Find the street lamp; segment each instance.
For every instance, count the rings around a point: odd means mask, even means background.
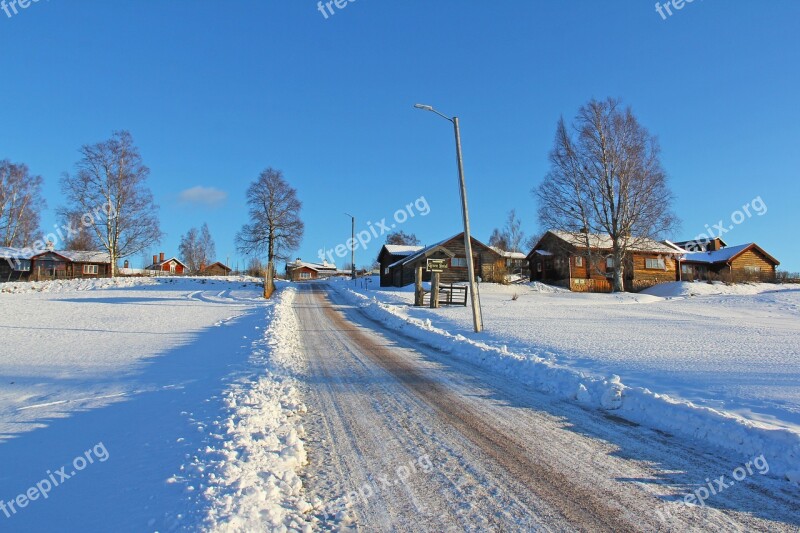
[[[343,213],[347,216],[351,218],[351,239],[350,243],[351,251],[351,260],[352,278],[355,284],[356,276],[355,253],[355,239],[354,235],[355,231],[355,217],[347,213]]]
[[[477,284],[475,278],[472,250],[466,189],[464,177],[459,124],[458,117],[449,117],[439,112],[429,105],[415,104],[414,108],[432,112],[449,121],[453,124],[455,133],[456,150],[459,180],[459,185],[464,232],[465,248],[468,273],[471,297],[473,320],[475,332],[481,332],[483,328],[481,305],[480,304],[480,297],[477,291]]]

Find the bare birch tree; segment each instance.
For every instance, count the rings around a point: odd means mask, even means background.
[[[516,210],[512,209],[507,216],[506,223],[502,230],[495,228],[492,233],[489,240],[489,245],[506,251],[519,252],[525,237],[521,221],[516,214]]]
[[[83,146],[80,150],[81,158],[77,163],[74,175],[65,174],[61,181],[62,191],[68,204],[65,211],[80,213],[83,225],[95,233],[99,245],[109,253],[112,266],[112,276],[116,274],[118,259],[137,254],[159,241],[162,235],[158,215],[158,206],[154,203],[152,193],[146,183],[150,171],[144,164],[130,133],[126,131],[118,131],[108,140],[95,144]]]
[[[243,255],[252,255],[266,252],[268,261],[267,270],[268,278],[264,294],[268,297],[271,290],[270,281],[274,275],[275,260],[288,260],[290,253],[298,248],[304,233],[304,225],[300,217],[301,204],[294,189],[284,180],[282,172],[270,167],[263,171],[255,182],[250,185],[246,193],[249,210],[250,222],[244,225],[236,237],[237,248]]]
[[[42,180],[41,176],[32,176],[27,166],[23,164],[15,164],[3,159],[0,163],[0,246],[22,248],[30,246],[40,231],[40,212],[46,206],[41,194]]]
[[[196,273],[200,272],[203,266],[208,266],[214,259],[216,255],[215,244],[209,230],[208,226],[205,222],[200,228],[191,228],[181,239],[179,246],[179,252],[183,261],[186,263],[191,273]]]
[[[623,109],[619,101],[610,98],[603,101],[592,100],[581,108],[569,130],[563,118],[558,123],[554,146],[549,157],[551,169],[534,193],[539,199],[539,219],[543,226],[583,235],[590,267],[597,263],[591,254],[594,243],[590,234],[608,235],[611,242],[613,265],[613,287],[616,292],[624,290],[625,259],[630,248],[643,238],[656,239],[675,226],[677,220],[671,210],[673,196],[668,187],[666,175],[660,161],[660,148],[657,140],[638,121],[629,107]]]

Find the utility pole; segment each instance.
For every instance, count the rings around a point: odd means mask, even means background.
[[[449,117],[435,110],[432,106],[420,104],[415,104],[414,108],[432,112],[449,121],[453,124],[455,135],[458,171],[459,179],[459,189],[461,201],[462,219],[464,230],[465,249],[470,291],[474,329],[475,333],[483,331],[482,312],[480,302],[480,298],[475,277],[471,240],[467,194],[464,175],[459,123],[458,117]]]
[[[355,252],[355,217],[347,213],[344,215],[351,217],[351,238],[350,242],[351,254],[351,265],[352,279],[356,284],[356,275]]]

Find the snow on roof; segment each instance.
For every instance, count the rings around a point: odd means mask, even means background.
[[[60,250],[52,252],[63,257],[72,262],[87,263],[111,263],[110,255],[106,252],[96,251],[63,251]]]
[[[384,247],[390,254],[400,256],[407,256],[420,250],[424,247],[423,246],[417,245],[401,245],[385,244]]]
[[[740,253],[755,245],[754,243],[749,243],[735,246],[726,247],[716,251],[706,252],[694,252],[686,253],[683,257],[683,261],[688,261],[692,262],[713,264],[714,263],[723,263],[728,261]]]
[[[635,251],[673,254],[678,253],[676,249],[663,243],[644,237],[632,237],[628,250]],[[557,230],[549,230],[548,232],[573,246],[580,247],[585,247],[587,234],[580,232],[569,232]],[[613,242],[609,234],[588,234],[590,248],[605,250],[609,250],[613,248]]]
[[[298,260],[288,265],[292,269],[297,268],[301,268],[305,267],[317,271],[336,271],[337,269],[336,264],[327,263],[327,261],[321,264],[315,263],[305,262],[301,260]]]
[[[497,253],[504,258],[513,259],[525,259],[527,255],[521,252],[517,252],[507,251],[497,247],[490,246],[489,248]]]
[[[175,257],[171,257],[171,258],[161,261],[155,263],[145,267],[145,270],[160,270],[160,267],[171,262],[175,262],[181,264],[185,268],[189,268],[186,264]]]
[[[30,259],[33,254],[32,250],[28,249],[22,249],[6,247],[0,247],[0,259]]]
[[[389,266],[389,268],[402,264],[406,264],[426,255],[434,249],[455,238],[462,234],[458,233],[448,238],[431,245],[421,248],[414,253],[407,256],[397,261]]]

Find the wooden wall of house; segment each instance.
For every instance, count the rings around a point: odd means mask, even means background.
[[[670,256],[662,256],[658,254],[637,254],[632,255],[632,260],[630,265],[632,274],[631,278],[635,281],[661,283],[675,281],[677,280],[677,263],[674,257]],[[663,259],[665,264],[665,269],[657,269],[647,268],[646,263],[646,259]]]
[[[770,261],[759,251],[755,249],[751,249],[746,251],[732,261],[730,274],[734,282],[758,280],[771,280],[775,278],[775,265]],[[759,268],[760,272],[756,273],[749,271],[748,267],[755,268]]]
[[[294,281],[304,281],[318,279],[318,272],[315,270],[304,266],[299,268],[293,268],[291,271],[291,279]],[[310,278],[301,278],[301,273],[306,272],[310,274]]]

